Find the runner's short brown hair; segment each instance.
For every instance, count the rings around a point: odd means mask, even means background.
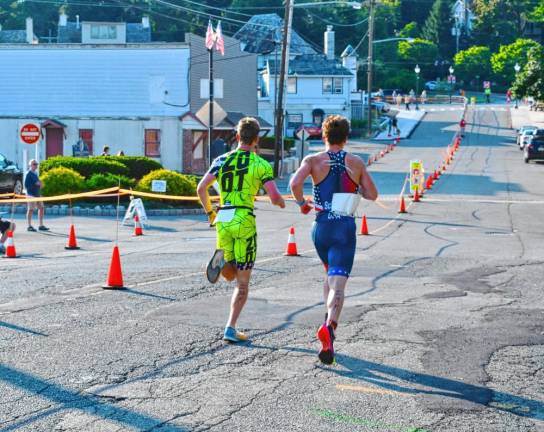
[[[325,140],[330,144],[341,144],[347,141],[349,134],[350,128],[349,121],[344,117],[340,115],[329,115],[324,121],[322,125],[322,134]]]
[[[260,130],[260,124],[255,118],[251,117],[243,117],[239,122],[237,126],[237,132],[239,135],[241,143],[249,145],[258,137]]]

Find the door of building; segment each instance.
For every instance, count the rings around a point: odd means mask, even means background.
[[[52,127],[46,127],[46,158],[58,155],[63,155],[63,146],[64,132],[62,128]]]

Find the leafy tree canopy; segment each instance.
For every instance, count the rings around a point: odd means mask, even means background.
[[[413,21],[404,26],[404,28],[398,33],[399,37],[412,38],[416,38],[420,36],[420,31],[417,23]]]
[[[488,47],[480,46],[473,46],[468,49],[460,51],[454,58],[455,70],[460,79],[466,82],[473,81],[478,76],[484,79],[490,79],[491,75],[491,52]]]
[[[540,46],[538,43],[530,39],[519,39],[508,45],[502,45],[499,49],[499,51],[491,56],[491,64],[493,72],[495,73],[498,81],[503,84],[509,84],[514,80],[515,76],[514,66],[517,62],[522,68],[528,62],[528,53],[531,48]]]
[[[528,55],[528,62],[517,77],[512,88],[515,94],[519,97],[533,96],[537,101],[544,101],[544,47],[538,46],[531,49]]]
[[[435,60],[438,54],[438,47],[431,41],[419,38],[415,38],[413,42],[403,41],[399,42],[398,47],[399,58],[400,58],[406,61],[411,61],[415,64],[432,64]]]

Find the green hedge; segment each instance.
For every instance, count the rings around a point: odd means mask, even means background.
[[[102,158],[119,162],[126,166],[129,170],[128,177],[135,178],[133,179],[139,180],[146,175],[151,172],[163,168],[161,164],[155,160],[146,157],[140,156],[107,156]]]
[[[90,178],[86,180],[86,184],[87,190],[99,190],[119,186],[119,182],[121,183],[121,187],[127,189],[134,188],[136,184],[136,181],[132,179],[125,176],[119,176],[108,173],[104,174],[98,173],[100,174],[93,174]]]
[[[55,156],[41,162],[41,172],[46,173],[55,168],[64,167],[77,172],[86,178],[90,178],[93,174],[102,173],[129,176],[129,170],[126,166],[119,162],[106,157],[91,157],[85,158],[81,157]]]
[[[196,196],[196,184],[194,179],[186,175],[164,169],[160,169],[149,173],[141,179],[137,186],[137,190],[144,192],[151,192],[152,180],[164,180],[167,182],[166,193],[168,195],[191,196]]]
[[[43,196],[53,196],[62,195],[70,193],[78,193],[85,190],[85,178],[77,172],[71,169],[62,167],[57,167],[49,170],[40,177],[43,184],[42,192]]]

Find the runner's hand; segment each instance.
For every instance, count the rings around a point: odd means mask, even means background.
[[[211,211],[207,213],[207,215],[210,226],[213,226],[216,218],[217,217],[217,213],[213,210],[211,210]]]
[[[303,204],[299,204],[300,210],[302,214],[308,214],[313,208],[310,201],[306,199],[305,199]]]

